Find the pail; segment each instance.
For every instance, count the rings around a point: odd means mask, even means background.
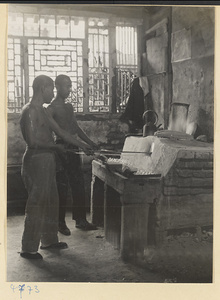
[[[143,127],[143,136],[150,136],[155,135],[153,134],[157,131],[157,127],[156,125],[158,118],[158,116],[156,112],[152,110],[148,110],[144,112],[143,117],[144,123],[145,125]]]

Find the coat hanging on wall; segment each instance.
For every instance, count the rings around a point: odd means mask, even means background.
[[[120,116],[120,121],[128,124],[130,128],[130,132],[134,133],[143,128],[143,119],[142,117],[145,110],[145,98],[148,94],[149,92],[149,88],[148,81],[147,77],[138,77],[133,80],[133,82],[131,88],[130,93],[126,107],[124,113]]]

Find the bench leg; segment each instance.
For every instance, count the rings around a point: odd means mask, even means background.
[[[104,226],[104,183],[97,177],[93,175],[92,177],[91,188],[91,219],[92,223],[98,226]]]
[[[121,252],[122,258],[127,259],[132,259],[136,260],[140,258],[141,259],[144,255],[144,251],[147,247],[148,243],[148,224],[149,204],[125,204],[122,206],[121,217]]]

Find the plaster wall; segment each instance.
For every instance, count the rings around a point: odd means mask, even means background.
[[[151,96],[153,105],[153,109],[157,112],[158,116],[158,124],[162,124],[163,128],[167,128],[168,124],[168,116],[169,108],[171,100],[171,87],[172,77],[170,65],[170,48],[171,26],[171,7],[150,7],[146,10],[145,21],[145,33],[144,37],[145,45],[143,52],[146,52],[146,60],[143,66],[144,70],[143,72],[145,76],[147,76],[149,83]]]
[[[154,108],[159,116],[159,122],[163,124],[165,128],[168,127],[170,110],[172,102],[181,102],[190,104],[189,109],[189,122],[195,121],[199,126],[201,133],[207,135],[209,141],[213,141],[214,119],[214,23],[215,21],[214,8],[202,7],[150,7],[145,10],[145,32],[148,32],[147,41],[148,39],[146,50],[151,52],[150,62],[146,62],[147,70],[145,73],[148,77],[150,85],[152,99]],[[158,25],[161,21],[167,19],[167,32],[168,46],[164,44],[163,32],[157,29],[149,34],[149,30]],[[157,61],[156,68],[152,61]]]
[[[209,140],[213,140],[214,112],[214,22],[215,18],[214,13],[214,8],[186,8],[172,7],[172,40],[171,44],[172,58],[173,84],[172,86],[173,94],[172,102],[181,102],[190,104],[189,109],[189,121],[195,121],[201,129],[201,132],[207,136]]]

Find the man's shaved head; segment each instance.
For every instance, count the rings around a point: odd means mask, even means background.
[[[53,80],[48,76],[44,75],[41,75],[37,76],[34,80],[32,85],[33,89],[34,93],[35,92],[39,91],[41,87],[50,86],[48,85],[53,85]]]
[[[62,84],[64,80],[71,81],[70,77],[66,75],[60,74],[62,75],[58,75],[55,80],[55,86],[59,86],[62,85]]]

